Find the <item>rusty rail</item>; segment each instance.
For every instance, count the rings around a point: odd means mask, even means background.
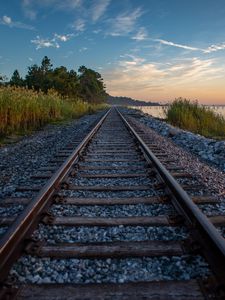
[[[187,224],[190,227],[195,238],[201,245],[201,249],[210,264],[216,275],[218,280],[225,290],[225,240],[218,231],[215,227],[209,220],[201,211],[184,190],[176,180],[168,171],[162,164],[149,148],[131,125],[120,112],[117,108],[118,113],[129,130],[138,142],[146,157],[154,166],[157,170],[163,180],[166,184],[170,191],[172,196],[172,200],[175,206],[179,212],[184,218]]]
[[[63,180],[70,170],[73,164],[77,162],[79,154],[89,142],[93,136],[98,130],[111,110],[108,110],[105,114],[100,120],[97,124],[60,167],[53,175],[40,191],[37,196],[33,199],[15,221],[8,229],[0,241],[0,282],[4,281],[5,278],[9,269],[22,250],[24,240],[28,237],[30,232],[32,228],[38,221],[41,217],[41,215],[59,185]]]

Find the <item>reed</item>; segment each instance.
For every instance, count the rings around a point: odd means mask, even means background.
[[[189,100],[181,98],[178,98],[173,101],[165,112],[166,114],[167,121],[173,125],[192,132],[208,137],[225,138],[225,119],[221,116],[217,114],[209,108],[199,105],[197,101],[193,102]]]
[[[84,102],[77,98],[78,99],[61,98],[54,90],[50,90],[47,95],[41,92],[36,92],[32,90],[24,88],[8,87],[0,87],[0,136],[1,138],[11,134],[23,134],[39,128],[44,125],[50,122],[77,118],[85,114],[88,114],[104,107],[100,104],[94,105]]]

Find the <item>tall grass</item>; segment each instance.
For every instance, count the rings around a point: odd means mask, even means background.
[[[207,137],[216,137],[221,138],[225,137],[225,119],[210,109],[205,107],[198,104],[197,101],[193,102],[189,100],[180,98],[174,100],[167,110],[165,111],[168,122],[183,129],[184,129],[203,135]]]
[[[101,105],[91,105],[78,99],[62,99],[55,91],[51,90],[46,94],[23,88],[7,87],[0,87],[0,137],[4,137],[13,133],[25,133],[38,128],[49,122],[80,117],[85,114],[93,112],[103,107]]]

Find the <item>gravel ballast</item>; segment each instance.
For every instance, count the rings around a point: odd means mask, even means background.
[[[60,195],[68,197],[79,197],[84,198],[82,197],[89,198],[116,198],[121,197],[119,198],[142,197],[161,196],[165,196],[165,191],[155,190],[154,190],[150,188],[147,190],[142,191],[138,190],[132,191],[127,191],[103,192],[83,191],[62,190],[60,190]]]
[[[91,206],[81,206],[71,205],[65,204],[67,205],[54,205],[51,209],[52,213],[57,216],[72,216],[101,217],[120,217],[143,216],[156,216],[168,214],[175,214],[175,211],[172,205],[166,204],[161,204],[143,205],[145,204],[128,205],[98,206],[99,205]]]
[[[124,241],[135,241],[160,240],[182,240],[187,238],[188,234],[187,229],[183,227],[176,227],[168,226],[164,227],[140,226],[123,226],[125,225],[107,227],[87,226],[72,227],[68,226],[51,226],[40,224],[38,230],[34,231],[34,236],[39,239],[43,239],[49,243],[54,244],[60,242],[67,242],[71,243],[80,242],[101,242]]]
[[[95,186],[136,186],[149,185],[150,189],[152,185],[157,183],[157,181],[155,178],[151,178],[151,179],[146,176],[147,177],[128,178],[130,179],[116,178],[111,179],[109,178],[104,178],[98,179],[100,178],[94,179],[77,177],[73,178],[70,179],[70,183],[80,186],[90,186],[88,185]]]
[[[77,259],[70,259],[64,260],[45,258],[43,259],[26,256],[19,259],[19,260],[11,271],[11,275],[14,275],[18,281],[23,282],[35,283],[39,284],[44,283],[94,283],[109,282],[120,283],[132,281],[168,280],[189,280],[195,278],[203,278],[210,274],[207,263],[199,256],[195,256],[186,255],[186,256],[176,257],[178,256],[171,257],[163,256],[159,258],[140,258],[118,259]]]
[[[209,266],[200,255],[181,252],[185,255],[177,256],[142,257],[140,258],[131,257],[129,252],[127,258],[75,259],[71,258],[57,259],[35,255],[31,256],[27,252],[15,264],[10,272],[20,283],[98,283],[111,282],[120,283],[134,281],[185,280],[204,278],[210,274]],[[179,241],[182,245],[189,237],[189,231],[183,224],[175,223],[171,226],[129,226],[125,225],[111,226],[62,226],[54,225],[54,221],[47,226],[44,219],[38,226],[33,235],[40,243],[54,245],[62,243],[87,243],[123,241]],[[116,198],[144,197],[165,195],[169,192],[164,189],[164,185],[157,185],[159,182],[158,177],[149,176],[136,178],[80,178],[81,168],[76,167],[77,177],[65,178],[65,183],[62,188],[57,190],[57,194],[72,197],[98,199],[104,198],[112,200]],[[84,205],[77,206],[63,203],[53,204],[49,212],[58,217],[87,217],[94,218],[98,217],[109,218],[144,216],[172,216],[177,214],[170,203],[123,205]],[[174,165],[179,166],[180,160],[184,160],[183,165],[185,171],[187,165],[196,167],[196,160],[187,161],[181,149],[168,139],[149,129],[150,138],[154,139],[154,142],[168,154],[168,158],[174,159]],[[139,162],[130,161],[126,162],[119,162],[119,155],[114,155],[115,162],[89,162],[88,159],[102,159],[106,158],[99,155],[91,157],[83,150],[79,166],[128,166],[132,167],[143,166],[142,172],[148,164],[143,160]],[[202,194],[208,189],[198,188],[198,175],[193,179],[179,179],[182,184],[189,184],[197,187],[193,194]],[[224,206],[220,204],[219,206],[203,205],[199,207],[207,214],[224,212]],[[2,214],[18,214],[22,208],[18,206],[14,212],[7,208]],[[110,123],[106,122],[108,141],[113,140],[113,134],[109,128]],[[34,183],[26,175],[19,181],[27,185]],[[125,136],[122,131],[115,136],[115,141],[122,141]],[[101,133],[101,128],[96,138],[100,142],[107,141]],[[94,191],[93,186],[103,186],[102,191]],[[117,121],[116,130],[120,121],[115,118],[107,122]],[[40,184],[45,182],[41,180],[34,181]],[[139,190],[132,190],[131,187],[137,188],[140,184]],[[65,218],[61,223],[69,224]],[[118,190],[122,185],[125,191]],[[74,133],[74,127],[69,133]],[[50,159],[47,154],[46,161]],[[85,190],[84,186],[91,188]],[[119,224],[118,220],[114,224]],[[81,186],[78,190],[77,185]],[[66,145],[62,143],[61,147]],[[40,155],[45,153],[41,151]]]
[[[141,117],[137,119],[144,124],[157,132],[161,135],[172,140],[176,144],[182,147],[192,153],[196,155],[203,160],[219,168],[225,172],[225,141],[218,141],[214,139],[206,138],[203,136],[184,130],[180,129],[169,124],[162,120],[159,120],[146,114],[137,111],[137,115]],[[126,110],[129,114],[131,111]]]
[[[62,147],[71,142],[71,136],[75,139],[78,135],[80,136],[84,131],[89,129],[104,113],[100,112],[93,115],[88,115],[76,120],[67,123],[63,125],[48,125],[43,130],[33,133],[32,135],[23,137],[22,140],[14,144],[7,145],[0,148],[0,170],[1,174],[0,183],[0,198],[2,198],[11,195],[15,190],[18,185],[32,184],[30,177],[36,173],[39,168],[48,164],[48,161],[52,159]],[[14,194],[14,196],[21,196],[18,194]],[[33,196],[32,192],[29,196]]]
[[[0,207],[0,217],[8,217],[18,215],[24,208],[24,206],[22,205],[11,205],[8,207]]]
[[[138,120],[137,122],[142,122],[141,126],[148,134],[157,146],[165,151],[170,158],[175,160],[177,165],[178,165],[198,179],[201,184],[205,185],[205,190],[218,197],[221,201],[225,201],[225,169],[219,167],[225,164],[225,158],[222,156],[225,155],[225,151],[221,153],[221,156],[217,164],[208,159],[204,159],[198,153],[191,150],[191,147],[197,147],[195,139],[193,141],[183,138],[182,143],[172,137],[174,136],[169,136],[162,133],[160,128],[165,126],[169,127],[170,125],[163,121],[161,121],[137,111],[136,110],[135,114],[133,110],[122,109],[123,113],[128,113],[128,116],[131,113],[136,115]],[[191,132],[181,131],[186,135],[196,136],[197,139],[202,139],[203,141],[207,140],[204,137],[190,133]],[[203,148],[207,151],[210,144],[206,143]],[[215,140],[210,140],[213,146],[218,142]]]

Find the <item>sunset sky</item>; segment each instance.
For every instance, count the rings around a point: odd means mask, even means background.
[[[102,74],[109,94],[117,96],[126,96],[138,99],[153,101],[168,101],[180,96],[192,99],[198,99],[201,103],[214,104],[225,104],[225,0],[78,0],[0,0],[0,74],[6,75],[9,79],[16,68],[24,77],[28,66],[35,63],[40,64],[41,59],[46,55],[51,59],[54,67],[63,65],[70,69],[76,69],[81,65],[94,69]]]

